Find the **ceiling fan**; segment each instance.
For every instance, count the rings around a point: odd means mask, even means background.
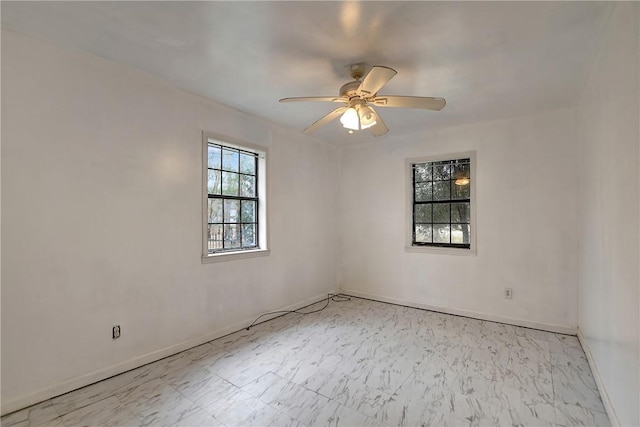
[[[346,104],[327,114],[305,129],[303,133],[310,134],[339,116],[343,127],[347,128],[350,134],[357,130],[371,129],[373,136],[380,136],[386,134],[389,130],[373,107],[397,107],[440,111],[446,104],[445,98],[405,96],[378,95],[378,91],[392,78],[398,73],[394,69],[383,66],[373,66],[365,76],[365,65],[361,63],[350,66],[350,74],[354,80],[343,85],[340,89],[339,96],[292,97],[280,99],[279,102],[300,102],[315,101],[341,103]]]

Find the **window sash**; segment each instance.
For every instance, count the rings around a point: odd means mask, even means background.
[[[463,175],[470,180],[471,157],[448,160],[417,162],[411,164],[412,180],[412,229],[411,233],[413,246],[441,247],[470,249],[472,236],[471,223],[471,182],[467,183],[467,189],[468,197],[454,198],[455,181]],[[453,222],[453,204],[467,204],[467,221]],[[416,206],[431,206],[430,221],[416,220]],[[434,219],[434,206],[449,205],[448,222],[442,218]],[[448,197],[442,197],[443,193],[436,196],[433,183],[443,183],[448,181]],[[452,241],[454,232],[460,230],[463,234],[464,240],[464,226],[467,226],[466,231],[468,243],[457,243]],[[434,236],[434,226],[439,226],[438,230],[444,230],[449,242],[436,242]],[[431,241],[423,241],[417,238],[417,226],[428,226],[424,229],[431,232],[427,234]],[[416,200],[418,191],[417,184],[427,183],[419,188],[426,191],[426,196],[421,190],[421,200]],[[454,176],[453,171],[457,171],[460,175]]]
[[[259,248],[259,217],[260,201],[258,193],[259,184],[259,165],[257,153],[217,143],[207,142],[207,155],[210,147],[218,148],[221,154],[219,167],[210,167],[207,156],[207,170],[223,173],[238,175],[238,182],[237,195],[223,194],[222,182],[220,182],[220,194],[209,192],[209,187],[207,182],[207,200],[222,200],[221,222],[209,222],[209,216],[207,216],[207,255],[228,252],[236,252],[246,250],[253,250]],[[236,200],[240,201],[236,221],[227,221],[225,213],[225,200]],[[254,178],[253,191],[254,196],[241,196],[240,180],[242,176],[249,176]],[[236,169],[225,167],[222,151],[238,152],[238,161]],[[255,203],[253,215],[253,221],[242,221],[242,201]],[[241,164],[241,155],[253,157],[253,172],[243,172]],[[244,226],[253,226],[253,244],[244,244]],[[221,239],[211,239],[211,232],[212,226],[220,226],[221,234]],[[227,239],[227,233],[231,234],[230,230],[234,230],[239,236],[238,240]],[[217,247],[219,241],[222,247]]]

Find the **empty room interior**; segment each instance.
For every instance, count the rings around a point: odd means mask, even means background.
[[[1,313],[0,392],[2,426],[640,426],[640,2],[455,2],[389,1],[35,2],[1,1]]]

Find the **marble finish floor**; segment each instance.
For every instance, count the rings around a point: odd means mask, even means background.
[[[98,426],[443,426],[608,426],[609,422],[584,353],[575,337],[353,298],[345,302],[331,302],[325,310],[306,316],[291,314],[210,342],[156,362],[5,416],[1,420],[2,427],[47,425],[55,427]]]

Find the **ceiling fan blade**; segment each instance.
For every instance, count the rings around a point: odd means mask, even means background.
[[[438,111],[442,109],[446,104],[445,98],[427,97],[403,96],[379,96],[367,102],[372,103],[377,106],[386,107],[395,107],[419,109],[435,110]]]
[[[380,136],[386,134],[389,130],[384,122],[378,113],[371,106],[370,108],[374,111],[376,118],[376,125],[375,125],[370,128],[372,133],[374,137]]]
[[[323,126],[332,120],[336,118],[342,114],[346,111],[348,107],[340,107],[336,109],[324,116],[308,127],[302,132],[305,134],[310,134],[314,132],[319,128]]]
[[[387,82],[397,74],[397,71],[391,68],[382,66],[374,66],[364,78],[360,86],[357,90],[357,94],[361,96],[368,97],[375,95]]]
[[[293,97],[280,99],[279,102],[283,103],[284,102],[306,102],[310,101],[331,102],[347,102],[347,99],[342,97],[328,96],[315,96],[313,97]]]

